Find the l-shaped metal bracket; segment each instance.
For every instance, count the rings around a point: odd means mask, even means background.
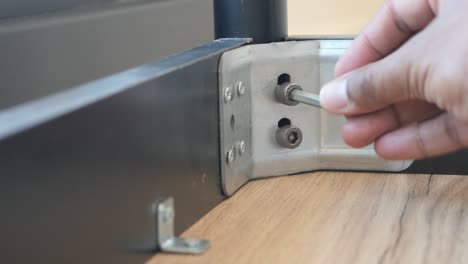
[[[318,94],[321,86],[334,78],[334,66],[337,60],[350,45],[350,40],[310,40],[308,41],[291,41],[267,44],[248,45],[223,53],[219,66],[219,85],[221,152],[222,187],[225,195],[231,195],[248,181],[252,179],[319,170],[347,170],[400,171],[409,167],[413,161],[387,161],[378,157],[372,146],[361,149],[353,149],[346,145],[341,137],[341,127],[344,121],[343,117],[333,115],[321,109],[303,105],[284,105],[275,98],[275,88],[283,82],[293,82],[299,84],[305,91]],[[291,140],[291,148],[278,140],[278,133]],[[300,140],[299,146],[293,145]]]

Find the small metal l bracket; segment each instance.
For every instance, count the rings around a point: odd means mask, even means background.
[[[186,238],[176,237],[174,234],[174,223],[175,217],[174,200],[171,196],[155,203],[153,208],[155,217],[156,236],[158,247],[162,252],[186,254],[200,254],[206,251],[210,247],[210,243],[208,240],[204,240],[192,238]]]

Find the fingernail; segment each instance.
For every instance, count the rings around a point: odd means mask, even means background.
[[[327,110],[331,112],[337,113],[339,114],[344,113],[349,104],[349,100],[347,95],[346,86],[346,79],[339,79],[331,82],[325,85],[321,89],[320,94],[320,98],[321,106]]]

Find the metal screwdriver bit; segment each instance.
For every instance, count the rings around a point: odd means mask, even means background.
[[[319,95],[303,91],[302,87],[294,83],[288,82],[277,86],[275,93],[276,93],[277,100],[284,104],[292,106],[296,105],[301,103],[316,107],[321,108]]]

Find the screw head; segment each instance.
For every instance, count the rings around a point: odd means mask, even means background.
[[[226,160],[228,164],[232,164],[234,162],[236,154],[235,155],[235,151],[234,147],[231,147],[231,149],[227,151],[226,158]]]
[[[303,136],[301,130],[297,127],[289,125],[285,126],[277,129],[276,133],[276,137],[277,141],[280,146],[285,148],[294,149],[300,146],[301,142],[302,144]]]
[[[239,81],[237,84],[237,91],[239,96],[240,96],[244,95],[246,91],[246,87],[242,81]]]
[[[238,149],[239,155],[243,155],[244,154],[246,149],[246,145],[244,141],[242,141],[238,143]]]
[[[225,87],[224,94],[224,99],[226,103],[227,103],[233,100],[234,95],[231,87],[227,87],[226,89]]]
[[[298,133],[296,131],[292,131],[288,136],[288,141],[291,145],[295,145],[299,138]]]
[[[282,84],[277,86],[275,90],[275,95],[277,100],[285,105],[294,106],[299,104],[299,102],[293,101],[290,97],[290,93],[294,90],[303,90],[300,86],[294,83],[288,82]]]

